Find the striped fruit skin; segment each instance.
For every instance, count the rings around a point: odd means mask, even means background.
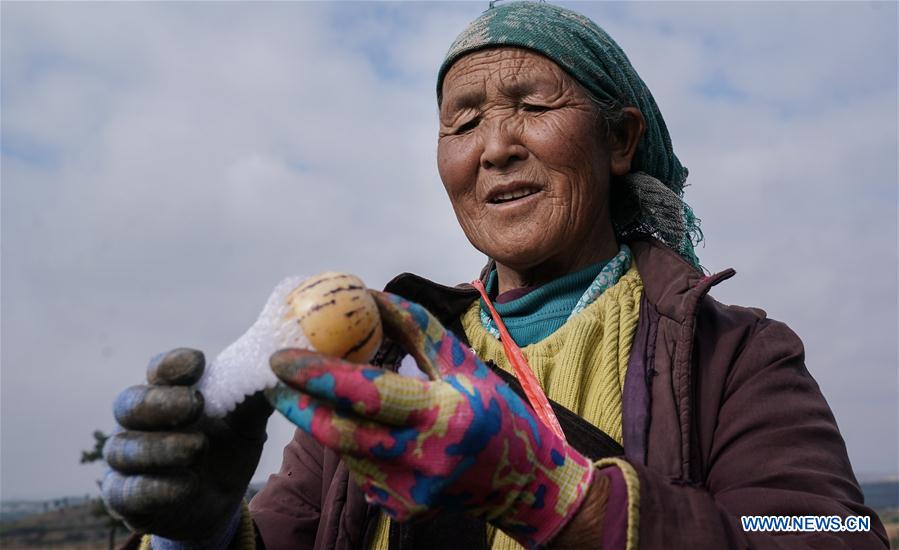
[[[358,363],[367,363],[373,358],[382,342],[382,327],[378,307],[359,278],[351,274],[335,272],[326,272],[308,279],[288,295],[287,302],[310,343],[318,353]]]

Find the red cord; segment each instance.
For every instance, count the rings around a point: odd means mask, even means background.
[[[490,312],[492,318],[500,334],[505,353],[511,364],[529,402],[540,420],[565,442],[566,438],[546,396],[523,354],[509,334],[505,326],[488,297],[483,282],[476,280],[471,283],[480,293]]]

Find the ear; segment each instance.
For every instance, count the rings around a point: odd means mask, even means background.
[[[625,117],[611,140],[610,163],[611,174],[615,176],[623,176],[630,172],[633,158],[638,144],[645,130],[645,121],[641,112],[636,107],[625,107],[623,110]]]

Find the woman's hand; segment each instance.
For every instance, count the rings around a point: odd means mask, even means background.
[[[386,333],[412,355],[431,380],[425,381],[402,376],[373,366],[348,363],[303,350],[285,349],[272,356],[271,366],[283,384],[266,394],[278,410],[316,440],[340,453],[370,502],[379,504],[394,518],[401,521],[446,507],[461,507],[492,522],[528,547],[547,543],[576,512],[591,482],[594,471],[590,462],[538,421],[531,408],[422,306],[386,293],[372,292],[379,307]]]
[[[125,429],[111,436],[104,448],[104,457],[110,467],[102,485],[102,495],[108,507],[137,532],[150,533],[174,540],[200,541],[215,537],[231,520],[239,506],[258,461],[266,437],[265,427],[272,410],[261,394],[249,397],[224,419],[212,419],[203,415],[203,397],[191,388],[199,379],[204,369],[204,355],[199,351],[182,348],[161,355],[151,361],[147,375],[149,385],[133,386],[123,391],[117,398],[114,409],[116,420]]]

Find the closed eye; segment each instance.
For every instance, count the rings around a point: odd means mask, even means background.
[[[461,134],[466,133],[477,127],[480,121],[480,117],[475,117],[458,127],[454,133],[457,134]]]
[[[522,104],[522,110],[526,112],[537,113],[541,113],[549,110],[551,108],[543,105],[529,104]]]

